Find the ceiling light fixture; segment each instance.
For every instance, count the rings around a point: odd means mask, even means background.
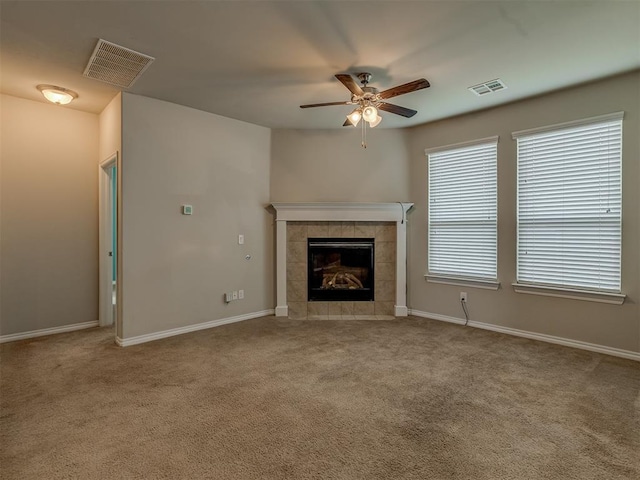
[[[347,114],[347,119],[350,125],[355,126],[357,126],[359,122],[362,117],[362,113],[361,113],[360,109],[355,109],[355,110],[348,115]]]
[[[47,100],[55,104],[60,105],[65,105],[70,103],[74,99],[78,98],[78,94],[71,90],[58,86],[41,84],[36,87],[43,95]]]
[[[338,102],[333,102],[301,105],[300,108],[307,108],[337,105],[357,105],[355,109],[347,117],[342,126],[357,126],[362,118],[362,147],[366,149],[366,127],[373,128],[380,124],[382,117],[377,113],[381,110],[408,118],[414,116],[417,111],[386,102],[387,99],[426,88],[430,86],[429,82],[423,78],[382,91],[370,86],[371,74],[366,72],[356,74],[363,87],[358,85],[352,76],[348,74],[338,74],[334,76],[352,93],[350,101]]]

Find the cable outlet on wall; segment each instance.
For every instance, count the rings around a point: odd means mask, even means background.
[[[237,300],[238,298],[238,291],[233,291],[232,294],[232,300]]]
[[[243,298],[244,300],[244,289],[243,291],[242,289],[238,291],[238,299],[242,300]]]
[[[467,301],[467,292],[460,292],[460,301],[466,303]]]

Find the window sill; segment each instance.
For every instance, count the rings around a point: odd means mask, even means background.
[[[498,290],[500,284],[497,280],[479,279],[474,279],[462,277],[456,277],[426,274],[424,276],[428,282],[433,283],[445,284],[462,286],[466,286],[484,289],[494,290]]]
[[[597,292],[584,290],[546,286],[513,283],[514,291],[520,293],[555,297],[572,299],[619,305],[623,304],[626,297],[624,294]]]

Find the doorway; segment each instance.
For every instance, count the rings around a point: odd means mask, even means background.
[[[99,165],[99,215],[100,219],[99,250],[99,326],[112,326],[117,320],[117,310],[116,305],[118,301],[116,284],[117,280],[118,231],[117,202],[118,194],[117,179],[118,175],[117,152]]]

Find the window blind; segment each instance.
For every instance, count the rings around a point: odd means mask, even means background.
[[[497,136],[487,141],[459,147],[443,148],[428,152],[428,274],[467,278],[488,279],[496,280],[497,273]]]
[[[595,119],[591,122],[582,122],[577,126],[553,129],[531,134],[516,133],[518,170],[518,213],[517,282],[522,283],[566,287],[608,292],[621,292],[621,170],[622,114],[617,114],[602,120]]]

